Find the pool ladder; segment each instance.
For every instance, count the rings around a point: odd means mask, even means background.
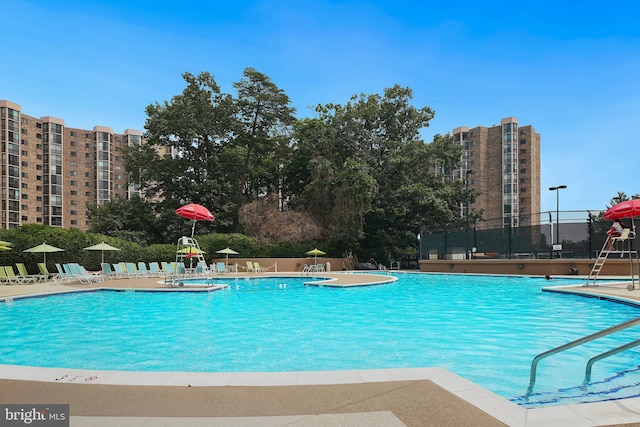
[[[631,327],[640,324],[640,317],[619,324],[570,342],[539,354],[533,359],[530,374],[530,380],[527,392],[525,397],[527,400],[532,393],[536,378],[537,366],[540,360],[566,350],[594,340]],[[586,386],[591,377],[591,370],[594,363],[607,357],[612,356],[620,352],[634,347],[640,345],[640,338],[593,357],[587,362],[585,370],[585,375],[582,386]]]

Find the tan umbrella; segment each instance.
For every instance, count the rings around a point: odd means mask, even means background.
[[[46,244],[46,242],[45,242],[41,244],[23,251],[23,252],[36,253],[43,253],[44,261],[45,265],[46,263],[46,253],[64,251],[64,249],[58,248],[51,245]]]
[[[227,248],[220,250],[216,251],[216,253],[225,254],[226,254],[226,265],[228,265],[229,254],[240,254],[234,250],[227,247]]]
[[[88,250],[100,250],[102,254],[102,259],[101,263],[104,263],[104,251],[119,251],[120,249],[116,247],[114,247],[104,242],[101,242],[101,243],[90,246],[83,249]]]

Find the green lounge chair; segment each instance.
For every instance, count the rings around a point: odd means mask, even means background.
[[[16,265],[18,272],[18,276],[24,279],[25,282],[31,281],[34,283],[43,281],[47,278],[41,274],[33,275],[28,273],[28,272],[24,263],[16,263]]]

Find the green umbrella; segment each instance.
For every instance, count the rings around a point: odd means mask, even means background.
[[[307,252],[306,253],[307,255],[314,256],[314,264],[317,264],[317,256],[320,255],[324,255],[327,253],[316,248],[314,248],[314,249]]]
[[[44,258],[44,262],[46,265],[46,253],[64,251],[64,249],[58,248],[51,245],[46,244],[46,242],[45,242],[41,244],[23,251],[23,252],[36,253],[43,253]]]
[[[216,251],[216,253],[225,254],[226,254],[226,265],[228,265],[228,262],[229,254],[240,254],[234,250],[227,247],[227,248],[220,250]]]
[[[194,247],[188,247],[178,250],[178,253],[183,254],[203,254],[206,252],[202,250]]]
[[[10,242],[4,241],[0,241],[0,246],[9,246],[13,244]]]
[[[118,248],[105,243],[106,242],[101,242],[101,243],[90,246],[83,249],[88,250],[100,250],[102,253],[102,259],[101,263],[104,263],[104,251],[117,251],[121,250]]]

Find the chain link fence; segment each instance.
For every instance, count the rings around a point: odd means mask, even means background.
[[[463,218],[462,223],[436,225],[423,227],[419,235],[421,259],[523,259],[578,258],[595,258],[606,240],[610,222],[602,219],[602,211],[549,211],[516,218],[503,218],[482,220],[475,222],[466,222]]]

